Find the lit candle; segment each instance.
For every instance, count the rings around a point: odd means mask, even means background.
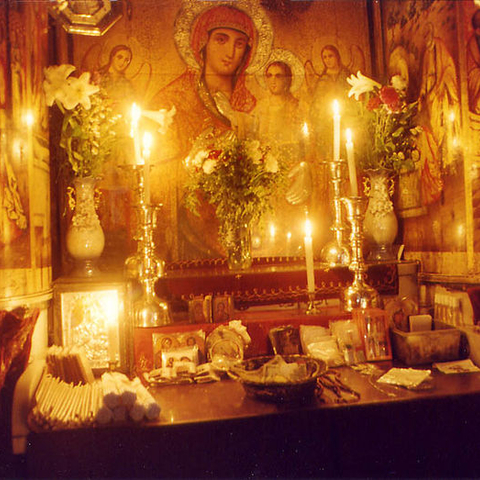
[[[358,190],[356,168],[354,154],[354,148],[352,138],[352,133],[350,128],[346,128],[346,147],[347,159],[349,174],[351,192],[351,196],[358,196]]]
[[[149,132],[145,132],[143,136],[143,149],[142,154],[144,162],[144,191],[145,203],[148,205],[150,202],[150,153],[153,140],[152,136]]]
[[[134,144],[135,164],[140,165],[144,163],[141,154],[140,147],[140,143],[138,129],[138,123],[140,119],[141,115],[141,109],[133,102],[131,110],[131,126],[130,135],[133,140]]]
[[[334,141],[333,145],[334,151],[334,155],[333,157],[334,161],[339,161],[340,159],[340,110],[338,101],[334,99],[333,104],[333,113],[334,135]]]
[[[304,239],[305,253],[306,264],[307,276],[307,287],[309,293],[315,293],[314,265],[313,260],[312,237],[312,228],[310,220],[307,218],[305,225],[305,235]]]

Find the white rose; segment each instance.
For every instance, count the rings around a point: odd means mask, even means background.
[[[268,152],[265,159],[265,170],[270,173],[274,173],[278,172],[278,163],[276,158],[269,152]]]
[[[204,173],[208,175],[212,173],[214,170],[216,166],[217,162],[216,160],[208,159],[210,160],[206,160],[203,165],[203,169]]]
[[[257,140],[247,140],[245,143],[245,149],[247,156],[251,159],[252,163],[257,164],[259,164],[262,158],[263,154],[260,148],[260,142]]]
[[[206,150],[202,150],[198,152],[197,153],[192,162],[193,166],[199,168],[201,167],[203,162],[208,156],[208,152],[204,151]]]
[[[406,90],[407,88],[407,83],[405,79],[401,76],[399,75],[394,75],[391,80],[391,84],[396,91],[401,92]]]

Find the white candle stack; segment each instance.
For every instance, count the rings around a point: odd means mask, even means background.
[[[92,425],[97,417],[99,405],[97,401],[97,383],[99,382],[75,385],[71,383],[67,383],[49,374],[45,374],[42,378],[35,395],[35,405],[31,413],[31,419],[35,425],[41,428],[52,429],[61,429]]]
[[[43,376],[35,394],[35,405],[31,412],[31,419],[34,425],[43,429],[56,429],[77,428],[81,426],[90,426],[96,423],[101,424],[107,424],[112,422],[125,422],[129,417],[136,422],[144,420],[156,420],[160,414],[160,407],[154,398],[137,378],[132,381],[126,376],[118,372],[105,372],[100,379],[92,383],[75,385],[71,383],[67,383],[47,373]]]

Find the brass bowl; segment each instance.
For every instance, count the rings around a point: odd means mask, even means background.
[[[247,395],[247,396],[266,401],[279,403],[296,402],[302,402],[311,399],[315,390],[317,383],[317,378],[322,375],[327,371],[327,366],[324,361],[303,355],[286,355],[282,357],[285,362],[290,363],[306,364],[307,373],[304,379],[294,381],[282,382],[269,382],[255,381],[244,377],[241,373],[255,371],[260,368],[274,357],[270,356],[262,356],[246,359],[229,370],[229,375],[235,380],[241,383]]]

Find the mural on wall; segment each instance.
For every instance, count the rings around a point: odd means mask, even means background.
[[[408,83],[408,94],[410,101],[418,101],[419,114],[417,120],[423,130],[418,142],[421,157],[414,176],[399,194],[401,204],[402,195],[410,195],[406,209],[416,213],[404,215],[404,240],[406,251],[421,252],[466,252],[466,231],[465,186],[463,178],[463,162],[461,94],[459,76],[460,72],[457,33],[457,14],[455,2],[436,1],[424,2],[407,1],[401,2],[388,0],[382,3],[385,24],[387,68],[389,75],[401,74]]]
[[[470,128],[470,141],[472,157],[472,198],[473,220],[473,236],[474,252],[480,252],[480,143],[478,139],[480,136],[480,9],[473,1],[465,4],[464,18],[466,23],[465,28],[466,56],[468,99],[469,112],[468,116]]]
[[[5,6],[0,7],[0,173],[0,267],[4,273],[5,283],[0,284],[0,297],[30,293],[47,288],[51,265],[50,205],[49,176],[48,121],[42,88],[43,70],[47,63],[47,17],[46,6],[36,2],[15,2],[9,2],[8,15]],[[36,269],[44,269],[40,275]]]
[[[276,243],[264,232],[259,232],[254,255],[286,255],[285,233],[291,233],[290,255],[295,254],[303,243],[305,212],[307,208],[315,226],[317,254],[330,237],[329,179],[325,161],[329,160],[333,135],[331,99],[336,96],[341,103],[348,93],[347,74],[360,69],[370,74],[369,41],[365,0],[354,0],[348,11],[336,1],[314,2],[246,2],[195,2],[178,0],[158,7],[155,2],[142,2],[132,5],[131,18],[126,15],[102,38],[74,37],[74,61],[82,69],[96,72],[126,115],[133,100],[148,110],[176,108],[173,124],[166,135],[156,135],[152,152],[151,192],[153,201],[162,203],[156,236],[157,248],[164,259],[173,260],[220,256],[224,253],[218,245],[215,219],[211,211],[205,207],[200,218],[193,216],[183,205],[185,174],[184,161],[195,138],[210,126],[219,132],[233,129],[266,142],[275,141],[291,167],[291,181],[307,185],[305,198],[296,197],[297,203],[278,198],[276,215],[269,219],[283,238]],[[122,199],[131,186],[118,164],[131,162],[127,148],[113,158],[102,188]],[[125,229],[126,221],[118,221],[117,226]],[[116,233],[128,237],[133,232]],[[309,168],[297,167],[303,161]],[[231,44],[234,48],[230,53],[226,51]]]

